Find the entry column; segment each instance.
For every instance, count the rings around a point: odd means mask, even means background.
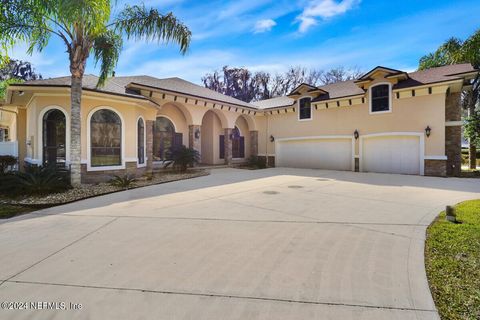
[[[224,154],[225,164],[227,165],[231,165],[232,163],[232,142],[231,137],[233,128],[225,128],[224,139]]]
[[[189,125],[189,148],[193,148],[199,152],[201,152],[201,125]]]

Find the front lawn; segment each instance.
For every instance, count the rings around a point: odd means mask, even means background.
[[[33,211],[33,209],[28,207],[19,206],[15,206],[3,204],[0,204],[0,219],[5,219],[10,218],[14,216],[32,211]]]
[[[442,319],[467,319],[476,320],[480,319],[480,200],[472,200],[456,205],[457,220],[461,223],[454,223],[446,221],[444,212],[428,227],[425,251],[426,267],[427,276],[435,303]]]

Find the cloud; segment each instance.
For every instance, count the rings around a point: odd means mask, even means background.
[[[335,0],[311,0],[307,6],[299,16],[298,16],[296,20],[300,22],[299,31],[303,33],[307,31],[311,27],[317,24],[317,18],[325,19],[333,17],[344,13],[351,9],[354,5],[358,4],[362,0],[343,0],[339,2]]]
[[[274,20],[270,19],[264,19],[256,22],[254,29],[254,33],[261,33],[270,31],[277,23]]]

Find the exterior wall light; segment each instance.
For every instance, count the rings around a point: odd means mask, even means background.
[[[428,125],[425,129],[425,133],[428,138],[431,134],[431,129]]]
[[[194,135],[195,139],[199,139],[200,137],[200,129],[197,128],[195,131]]]
[[[354,133],[354,137],[356,141],[359,137],[359,133],[358,130],[355,130]]]
[[[275,140],[274,136],[272,134],[270,137],[270,142],[274,142]]]

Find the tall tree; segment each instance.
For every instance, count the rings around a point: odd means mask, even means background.
[[[102,86],[115,69],[123,45],[122,36],[128,39],[172,42],[179,45],[181,53],[185,53],[189,46],[192,32],[171,13],[163,14],[154,9],[148,9],[143,5],[126,6],[115,16],[110,15],[116,1],[104,0],[10,0],[0,2],[0,47],[2,51],[1,58],[6,59],[6,49],[11,49],[16,42],[26,42],[29,46],[27,52],[31,54],[34,50],[41,51],[46,48],[51,37],[55,36],[62,40],[66,47],[69,59],[71,78],[71,178],[73,184],[77,185],[81,183],[80,163],[81,147],[80,143],[81,131],[81,110],[82,82],[88,57],[92,54],[95,62],[100,64],[100,73],[98,86]]]
[[[31,63],[27,61],[18,60],[10,59],[4,63],[0,68],[0,81],[11,79],[20,79],[24,81],[42,79],[41,74],[36,73]]]
[[[217,71],[209,73],[202,77],[202,81],[207,88],[214,90],[223,94],[228,95],[247,102],[262,100],[280,96],[284,96],[288,94],[298,86],[303,83],[315,86],[349,80],[355,79],[362,74],[357,68],[348,68],[339,67],[326,71],[315,69],[309,69],[299,66],[293,66],[283,73],[278,73],[272,76],[269,72],[259,71],[255,73],[250,72],[247,68],[240,68],[224,66],[221,72]]]
[[[426,55],[419,60],[419,70],[459,63],[470,63],[476,69],[480,69],[480,29],[464,41],[457,38],[450,38],[444,43],[434,52]],[[467,111],[465,134],[469,141],[469,166],[472,170],[476,168],[476,147],[480,139],[480,118],[479,114],[480,92],[480,74],[478,74],[472,81],[470,89],[462,92],[462,105]]]

